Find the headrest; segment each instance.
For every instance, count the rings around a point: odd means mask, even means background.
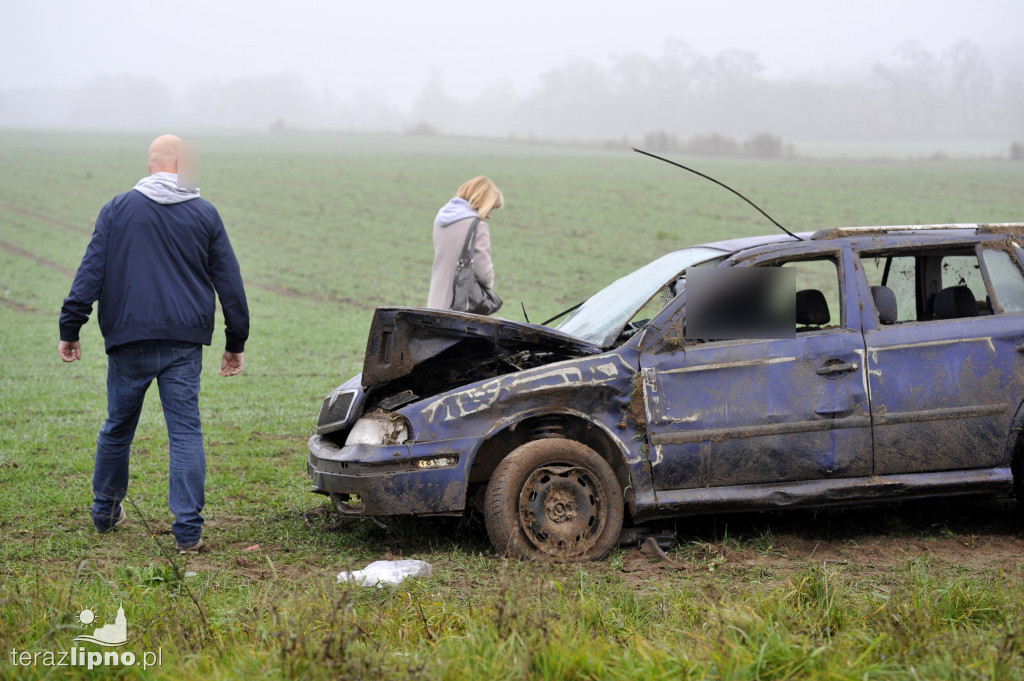
[[[967,286],[953,286],[941,290],[937,295],[934,302],[934,314],[937,319],[949,319],[967,317],[974,317],[978,315],[978,306],[973,294]]]
[[[825,296],[820,290],[812,289],[807,289],[796,292],[796,324],[801,325],[809,325],[820,326],[830,323],[830,314]]]
[[[898,319],[897,306],[897,301],[894,292],[886,286],[871,286],[871,292],[875,307],[877,308],[880,323],[886,325],[895,323]]]

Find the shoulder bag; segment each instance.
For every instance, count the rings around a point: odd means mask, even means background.
[[[492,290],[481,285],[477,278],[472,266],[476,230],[481,218],[476,218],[470,228],[459,259],[456,266],[453,288],[453,300],[451,309],[455,311],[486,315],[492,314],[501,308],[503,301]]]

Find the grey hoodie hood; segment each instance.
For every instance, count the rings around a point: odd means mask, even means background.
[[[440,209],[435,219],[435,224],[440,227],[445,227],[460,220],[478,217],[478,213],[470,205],[465,199],[459,198],[453,198]]]
[[[179,187],[177,174],[165,172],[158,172],[139,181],[133,188],[156,202],[163,204],[174,204],[197,198],[201,195],[198,187]]]

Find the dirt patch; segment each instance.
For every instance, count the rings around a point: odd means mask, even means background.
[[[759,578],[785,578],[814,564],[839,568],[866,582],[885,583],[893,572],[916,562],[926,566],[930,573],[942,575],[1024,575],[1024,537],[1015,502],[1001,499],[982,500],[938,500],[869,507],[712,516],[677,521],[675,528],[679,543],[668,551],[669,556],[694,574],[728,570],[742,574],[752,573]],[[652,570],[672,570],[663,562],[643,556],[639,550],[629,550],[622,572],[639,575]]]
[[[642,373],[638,373],[633,380],[630,389],[630,401],[626,413],[627,417],[632,421],[638,434],[646,441],[646,431],[647,425],[646,420],[645,401],[643,385],[644,378]]]

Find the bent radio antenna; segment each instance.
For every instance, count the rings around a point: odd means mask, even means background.
[[[636,148],[631,148],[636,152],[665,162],[695,174],[716,184],[726,189],[741,198],[759,212],[772,223],[784,232],[795,239],[800,240],[804,240],[790,231],[783,226],[750,200],[739,192],[718,180],[694,169],[646,151]]]

